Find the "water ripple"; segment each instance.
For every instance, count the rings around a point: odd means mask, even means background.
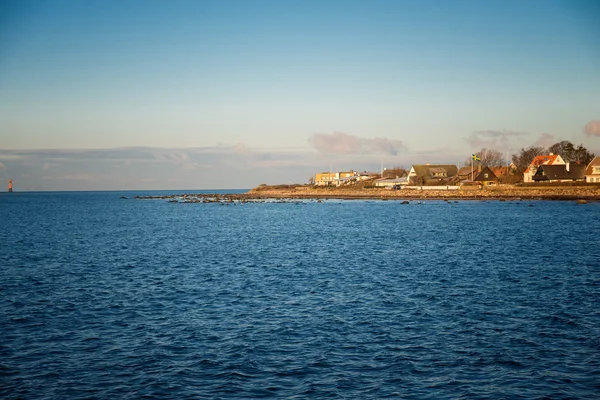
[[[450,208],[434,201],[413,207],[393,202],[306,202],[302,208],[291,204],[267,203],[222,207],[206,204],[175,206],[162,202],[122,201],[113,193],[64,193],[2,197],[0,237],[5,249],[0,259],[0,395],[8,399],[101,398],[234,399],[243,398],[405,398],[409,399],[500,398],[596,398],[600,388],[600,313],[600,250],[591,234],[600,230],[600,203],[575,208],[571,203],[539,202],[532,209],[507,202],[461,202]]]

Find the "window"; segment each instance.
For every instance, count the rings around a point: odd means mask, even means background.
[[[486,172],[484,175],[484,179],[485,177],[487,179],[489,176],[488,172],[487,174]]]

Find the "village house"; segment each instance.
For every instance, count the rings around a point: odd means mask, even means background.
[[[585,181],[585,174],[586,166],[582,164],[572,163],[568,163],[563,165],[540,165],[532,178],[534,182],[564,182]]]
[[[455,176],[454,180],[456,183],[465,182],[471,182],[473,181],[473,177],[477,175],[478,173],[477,167],[467,166],[466,166],[459,168],[456,175]]]
[[[413,165],[408,174],[408,179],[411,184],[416,185],[446,185],[451,182],[457,173],[458,169],[456,165],[442,165],[427,164],[423,165]]]
[[[474,181],[481,184],[485,186],[490,185],[494,185],[498,183],[498,178],[490,168],[486,166],[482,167],[480,167],[480,169],[475,176]]]
[[[314,184],[320,186],[330,186],[334,185],[334,183],[339,177],[338,173],[322,172],[316,174]]]
[[[536,173],[538,169],[541,165],[565,165],[565,163],[561,156],[551,153],[548,155],[540,155],[535,157],[527,168],[524,172],[523,178],[525,183],[533,182],[533,177]]]
[[[595,157],[588,165],[584,173],[586,183],[600,183],[600,157]]]
[[[498,183],[504,184],[509,183],[515,183],[519,182],[523,179],[523,175],[518,171],[518,167],[513,163],[512,163],[507,166],[490,167],[491,171],[495,174],[498,179]]]
[[[466,184],[493,185],[498,183],[498,179],[492,169],[486,166],[479,166],[474,167],[470,166],[466,166],[459,169],[453,180],[455,183],[464,185]]]
[[[393,189],[397,189],[403,186],[405,186],[409,184],[408,178],[409,177],[405,176],[404,177],[396,178],[383,178],[375,180],[375,186],[377,187],[381,187]]]
[[[353,170],[342,172],[327,172],[317,173],[315,176],[314,184],[318,186],[340,186],[349,184],[353,184],[359,181],[374,179],[380,177],[379,173],[375,172],[357,172]]]
[[[352,170],[345,172],[335,172],[337,173],[327,172],[317,173],[315,176],[315,185],[322,186],[339,186],[342,182],[346,181],[351,178],[356,176],[356,173]]]

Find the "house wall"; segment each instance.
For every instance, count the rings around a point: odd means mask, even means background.
[[[424,190],[445,190],[443,191],[449,190],[447,191],[454,190],[458,190],[462,189],[458,186],[447,185],[449,186],[403,186],[402,189]]]
[[[586,183],[600,183],[600,175],[586,175],[585,178]]]
[[[332,185],[336,182],[335,181],[339,179],[339,175],[336,173],[317,173],[315,177],[315,184],[318,185],[323,186]]]

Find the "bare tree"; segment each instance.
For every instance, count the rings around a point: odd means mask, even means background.
[[[384,178],[391,178],[393,179],[402,177],[406,175],[406,171],[404,167],[402,166],[394,166],[393,168],[384,170],[382,176]]]
[[[480,159],[479,163],[482,165],[493,167],[501,166],[506,164],[506,160],[500,151],[492,149],[483,148],[474,154]],[[472,158],[473,157],[469,157],[465,162],[465,166],[471,164]]]
[[[542,147],[536,146],[531,146],[526,148],[522,148],[520,152],[512,155],[512,162],[517,166],[518,170],[522,173],[526,169],[536,156],[541,155],[546,153],[546,149]]]

